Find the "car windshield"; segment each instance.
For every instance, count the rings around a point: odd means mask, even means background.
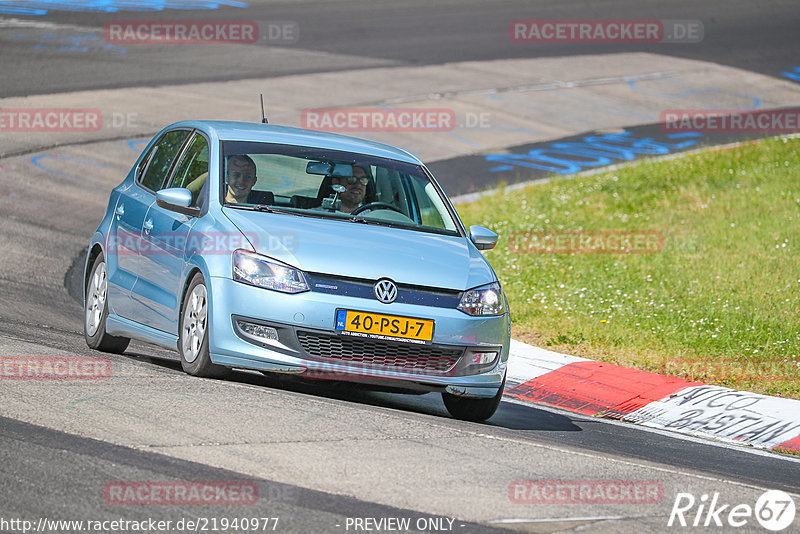
[[[222,201],[225,206],[243,209],[258,209],[306,216],[332,218],[452,235],[460,235],[459,228],[453,213],[449,211],[446,199],[421,166],[372,156],[314,148],[254,142],[222,141]]]

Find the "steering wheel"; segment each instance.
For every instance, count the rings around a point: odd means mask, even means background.
[[[405,216],[405,214],[401,210],[390,204],[385,202],[372,202],[361,206],[352,211],[351,215],[355,216],[366,210],[381,209],[387,209],[395,211]]]

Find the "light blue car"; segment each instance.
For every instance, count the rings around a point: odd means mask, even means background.
[[[89,246],[85,272],[85,337],[89,346],[100,351],[123,352],[132,338],[179,350],[183,370],[194,376],[222,377],[235,368],[361,383],[407,393],[441,392],[447,410],[456,418],[479,421],[493,416],[503,393],[510,340],[509,307],[496,275],[479,250],[495,247],[498,235],[478,225],[466,230],[445,193],[419,159],[397,148],[346,136],[256,123],[191,121],[172,124],[153,138],[123,182],[112,191],[105,215]]]

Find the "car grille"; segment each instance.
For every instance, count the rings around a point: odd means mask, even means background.
[[[375,300],[374,288],[376,280],[351,279],[315,273],[306,273],[307,278],[309,279],[312,291],[336,295]],[[456,290],[415,286],[404,284],[397,284],[398,291],[395,303],[400,303],[443,308],[456,308],[460,302],[461,292]]]
[[[347,338],[348,337],[297,331],[297,337],[302,347],[311,357],[340,363],[359,364],[365,367],[382,369],[408,373],[417,373],[444,374],[456,364],[462,353],[463,349],[443,349],[422,345],[387,343],[379,341]]]

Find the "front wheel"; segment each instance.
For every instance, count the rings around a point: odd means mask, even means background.
[[[192,279],[188,287],[182,303],[179,330],[179,341],[178,346],[183,370],[187,373],[194,376],[214,378],[223,378],[231,372],[229,368],[212,363],[209,352],[209,327],[207,290],[202,276],[198,273]]]
[[[106,331],[106,321],[109,314],[108,298],[108,286],[107,267],[103,255],[99,254],[94,260],[89,280],[86,286],[84,312],[84,332],[87,345],[93,349],[105,352],[120,354],[124,352],[130,342],[130,338],[111,336]]]
[[[498,408],[504,391],[505,379],[504,375],[502,383],[496,395],[491,398],[471,398],[454,395],[446,392],[442,392],[442,397],[444,404],[451,416],[457,419],[475,422],[482,422],[492,417]]]

